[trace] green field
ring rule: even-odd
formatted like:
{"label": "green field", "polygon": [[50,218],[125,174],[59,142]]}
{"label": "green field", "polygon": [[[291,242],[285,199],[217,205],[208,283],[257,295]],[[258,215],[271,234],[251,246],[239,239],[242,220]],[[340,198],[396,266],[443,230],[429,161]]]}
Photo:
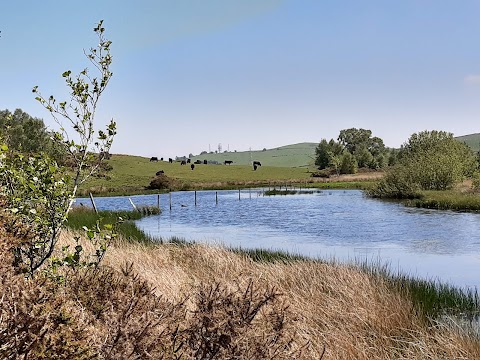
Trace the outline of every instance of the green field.
{"label": "green field", "polygon": [[178,162],[170,163],[166,161],[150,162],[148,158],[125,155],[112,155],[111,159],[106,162],[113,168],[102,177],[93,177],[80,187],[80,195],[90,192],[94,193],[119,192],[130,193],[141,192],[150,182],[154,178],[157,171],[163,170],[168,177],[178,180],[182,184],[179,189],[208,188],[224,188],[229,186],[252,186],[258,184],[267,184],[271,182],[281,182],[297,180],[303,182],[311,177],[310,169],[306,167],[294,167],[262,166],[255,171],[250,165],[231,165],[195,164],[195,169],[191,170],[190,164],[182,165]]}
{"label": "green field", "polygon": [[314,164],[315,148],[319,145],[316,143],[299,143],[266,150],[265,151],[257,150],[238,152],[209,153],[192,157],[192,161],[199,160],[216,161],[223,164],[225,160],[233,161],[233,164],[238,165],[251,165],[253,161],[260,161],[262,166],[283,167],[307,167]]}

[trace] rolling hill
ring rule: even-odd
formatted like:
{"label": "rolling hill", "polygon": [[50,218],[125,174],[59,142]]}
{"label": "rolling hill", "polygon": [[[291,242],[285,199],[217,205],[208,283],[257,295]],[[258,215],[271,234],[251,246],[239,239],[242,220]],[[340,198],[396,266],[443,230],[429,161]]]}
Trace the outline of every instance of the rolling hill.
{"label": "rolling hill", "polygon": [[200,160],[215,161],[222,163],[226,160],[233,161],[233,164],[238,165],[251,165],[253,161],[260,161],[264,166],[285,167],[308,167],[314,163],[315,149],[318,145],[317,143],[299,143],[271,149],[238,152],[209,153],[193,156],[192,161]]}
{"label": "rolling hill", "polygon": [[459,141],[464,142],[474,150],[472,151],[479,151],[480,149],[480,133],[474,133],[476,134],[471,134],[462,136],[454,137]]}

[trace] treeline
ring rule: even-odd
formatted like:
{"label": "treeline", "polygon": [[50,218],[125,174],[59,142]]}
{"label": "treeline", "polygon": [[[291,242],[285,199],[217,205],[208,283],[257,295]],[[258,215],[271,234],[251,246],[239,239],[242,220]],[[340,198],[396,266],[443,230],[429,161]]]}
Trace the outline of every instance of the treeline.
{"label": "treeline", "polygon": [[8,109],[4,110],[0,110],[0,138],[11,150],[23,153],[34,154],[42,152],[45,153],[60,164],[64,165],[66,159],[65,152],[57,143],[52,140],[53,133],[47,129],[42,119],[32,116],[20,109],[11,112]]}
{"label": "treeline", "polygon": [[323,138],[316,149],[316,154],[315,163],[320,170],[332,171],[337,174],[352,174],[357,172],[358,168],[379,169],[384,168],[388,165],[393,165],[396,160],[396,154],[395,150],[386,148],[382,139],[378,137],[372,137],[372,130],[351,128],[340,131],[337,141],[333,139],[329,141]]}
{"label": "treeline", "polygon": [[317,176],[333,174],[355,174],[359,168],[376,169],[386,169],[386,175],[378,184],[369,190],[369,196],[384,198],[421,198],[421,191],[430,190],[447,190],[451,189],[460,182],[468,178],[472,179],[473,190],[480,190],[480,152],[476,153],[466,144],[455,139],[452,134],[444,131],[425,131],[413,134],[399,149],[392,149],[386,148],[381,138],[372,136],[371,130],[351,128],[340,131],[337,141],[322,139],[316,150],[315,163],[320,171]]}

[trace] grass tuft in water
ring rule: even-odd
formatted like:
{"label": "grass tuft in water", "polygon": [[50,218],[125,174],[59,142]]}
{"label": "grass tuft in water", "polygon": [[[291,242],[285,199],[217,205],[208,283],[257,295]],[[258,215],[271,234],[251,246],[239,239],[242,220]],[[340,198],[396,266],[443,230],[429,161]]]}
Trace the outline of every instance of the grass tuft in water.
{"label": "grass tuft in water", "polygon": [[115,224],[120,217],[124,220],[119,226],[118,229],[119,234],[128,241],[135,241],[143,243],[148,243],[156,241],[155,237],[150,236],[138,228],[133,221],[149,215],[159,214],[158,208],[154,207],[138,207],[139,211],[99,211],[97,215],[91,208],[75,207],[70,212],[66,223],[67,227],[76,230],[81,230],[83,226],[90,228],[95,227],[98,220],[101,228],[102,228],[104,224]]}
{"label": "grass tuft in water", "polygon": [[432,320],[437,319],[445,315],[452,315],[471,320],[478,318],[480,315],[480,298],[477,289],[464,289],[434,280],[417,279],[410,275],[392,272],[388,265],[370,264],[365,263],[360,265],[363,270],[372,275],[385,279],[390,286],[395,290],[409,297],[412,301],[417,309],[427,318]]}

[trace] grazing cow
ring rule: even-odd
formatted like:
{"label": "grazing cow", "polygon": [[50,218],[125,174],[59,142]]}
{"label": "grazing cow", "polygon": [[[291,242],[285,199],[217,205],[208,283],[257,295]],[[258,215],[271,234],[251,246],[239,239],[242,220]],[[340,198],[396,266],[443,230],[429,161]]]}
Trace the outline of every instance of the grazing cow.
{"label": "grazing cow", "polygon": [[189,157],[187,160],[187,163],[191,163],[191,159]]}
{"label": "grazing cow", "polygon": [[204,163],[205,165],[208,164],[207,160],[204,160]]}
{"label": "grazing cow", "polygon": [[260,166],[261,166],[261,163],[258,161],[254,161],[253,163],[254,167],[255,165]]}
{"label": "grazing cow", "polygon": [[156,176],[158,176],[164,174],[164,170],[160,170],[156,172]]}
{"label": "grazing cow", "polygon": [[156,157],[151,157],[150,160],[150,162],[158,162],[158,158]]}
{"label": "grazing cow", "polygon": [[182,160],[180,164],[182,165],[186,165],[186,161],[184,160]]}
{"label": "grazing cow", "polygon": [[257,169],[257,165],[255,163],[253,166],[254,171],[258,170]]}
{"label": "grazing cow", "polygon": [[201,160],[197,160],[193,163],[198,164],[202,164],[202,161]]}
{"label": "grazing cow", "polygon": [[224,163],[225,165],[229,165],[233,163],[233,161],[229,160],[225,160]]}
{"label": "grazing cow", "polygon": [[195,166],[194,164],[191,164],[191,170],[194,170]]}
{"label": "grazing cow", "polygon": [[173,159],[171,158],[169,158],[169,163],[173,163]]}

